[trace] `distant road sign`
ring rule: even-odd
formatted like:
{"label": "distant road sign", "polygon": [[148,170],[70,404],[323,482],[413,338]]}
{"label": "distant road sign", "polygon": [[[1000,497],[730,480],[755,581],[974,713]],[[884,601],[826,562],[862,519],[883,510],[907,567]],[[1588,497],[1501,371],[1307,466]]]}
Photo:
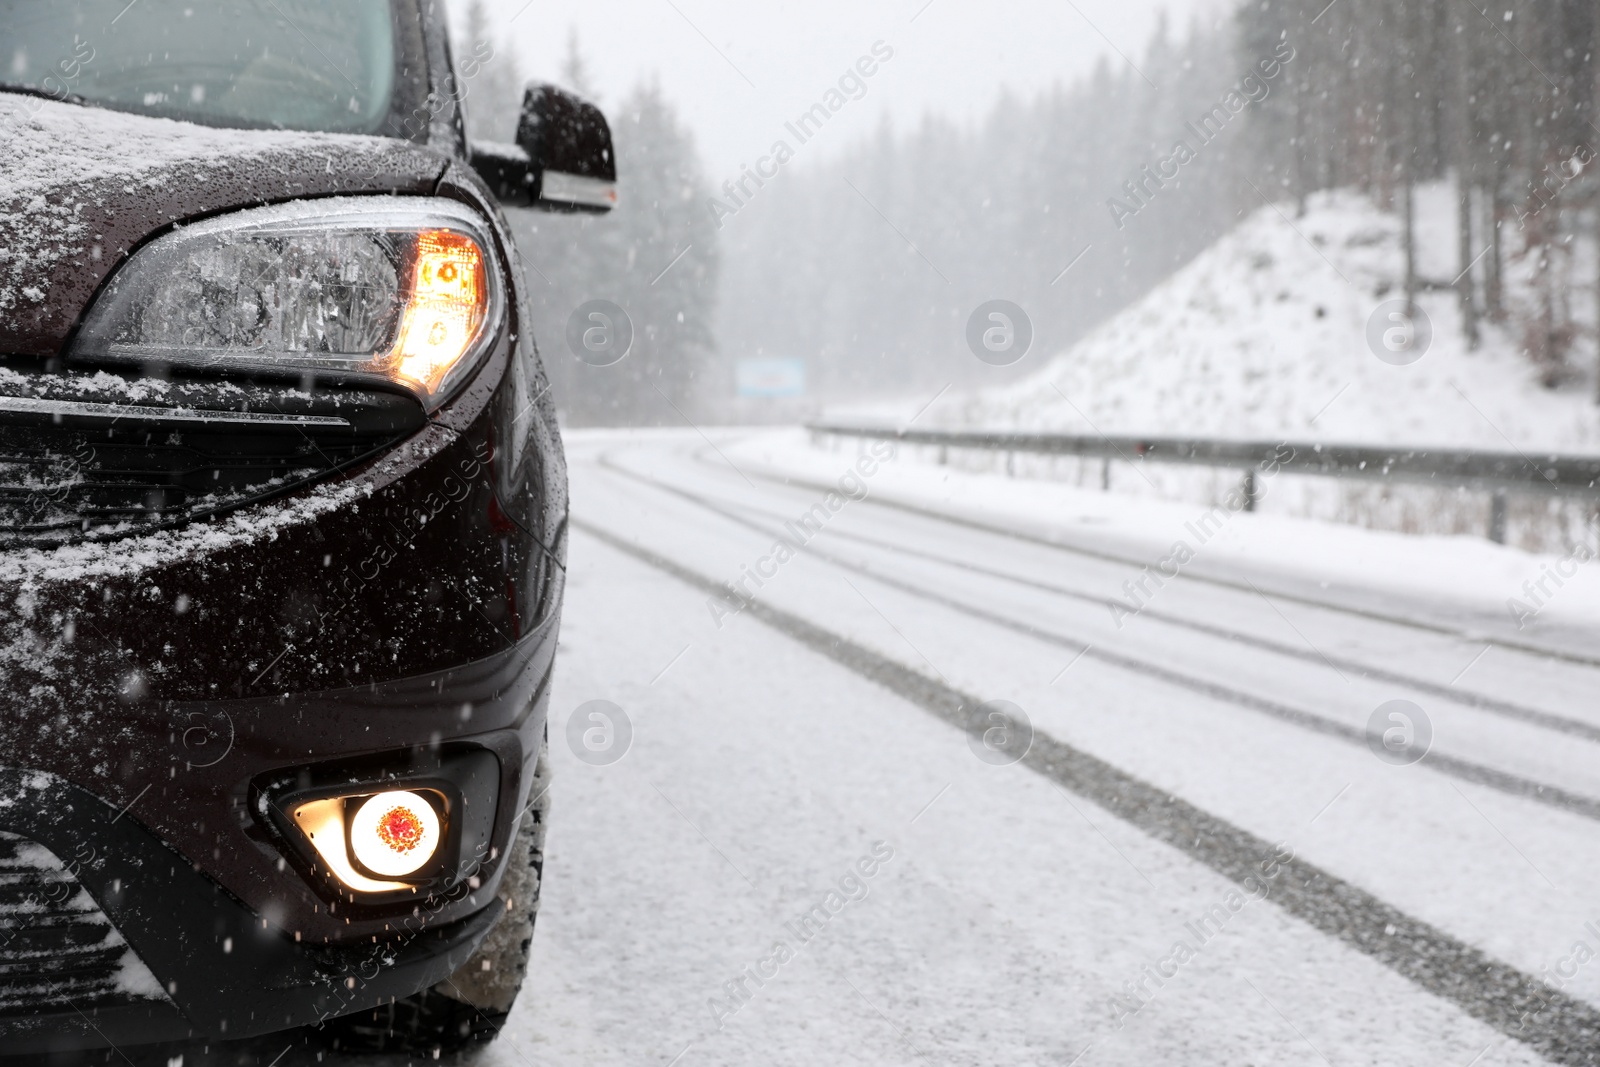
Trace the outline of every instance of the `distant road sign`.
{"label": "distant road sign", "polygon": [[775,398],[804,396],[805,392],[805,361],[801,359],[767,358],[747,358],[739,361],[736,370],[737,394],[741,397]]}

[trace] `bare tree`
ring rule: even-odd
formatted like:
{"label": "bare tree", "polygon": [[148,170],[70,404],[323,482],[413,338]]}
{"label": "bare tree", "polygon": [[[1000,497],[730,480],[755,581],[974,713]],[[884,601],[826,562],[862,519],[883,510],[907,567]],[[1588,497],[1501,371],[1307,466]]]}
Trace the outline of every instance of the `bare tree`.
{"label": "bare tree", "polygon": [[1477,121],[1474,37],[1465,32],[1462,11],[1453,8],[1451,40],[1455,42],[1453,99],[1454,133],[1453,153],[1455,162],[1457,190],[1458,269],[1457,290],[1464,335],[1470,349],[1476,349],[1480,342],[1474,264],[1480,255],[1474,249],[1473,218],[1473,189],[1478,157],[1476,146],[1479,130]]}

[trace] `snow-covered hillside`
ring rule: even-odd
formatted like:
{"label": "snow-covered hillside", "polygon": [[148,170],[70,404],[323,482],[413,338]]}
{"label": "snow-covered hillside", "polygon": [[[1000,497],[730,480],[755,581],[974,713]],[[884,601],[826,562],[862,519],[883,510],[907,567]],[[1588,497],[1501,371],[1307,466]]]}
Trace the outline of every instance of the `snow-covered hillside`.
{"label": "snow-covered hillside", "polygon": [[[1014,386],[946,395],[919,420],[919,425],[1009,426],[1075,432],[1131,432],[1381,443],[1407,442],[1503,450],[1511,447],[1587,452],[1600,447],[1600,416],[1588,374],[1559,390],[1545,389],[1519,348],[1516,324],[1486,324],[1480,348],[1468,351],[1454,292],[1426,291],[1417,301],[1432,323],[1433,343],[1420,362],[1399,367],[1378,360],[1365,341],[1368,321],[1380,304],[1398,298],[1403,269],[1399,219],[1356,193],[1340,191],[1315,196],[1305,217],[1293,218],[1293,205],[1263,206],[1191,263],[1064,353],[1046,357],[1039,373]],[[1453,186],[1440,184],[1418,192],[1419,276],[1448,283],[1459,271],[1455,245]],[[1514,257],[1522,245],[1514,220],[1505,225],[1508,303],[1524,300],[1527,265]],[[1592,271],[1592,247],[1579,249],[1573,303],[1579,323],[1592,323]],[[1578,341],[1576,359],[1588,363],[1593,343],[1587,336]]]}

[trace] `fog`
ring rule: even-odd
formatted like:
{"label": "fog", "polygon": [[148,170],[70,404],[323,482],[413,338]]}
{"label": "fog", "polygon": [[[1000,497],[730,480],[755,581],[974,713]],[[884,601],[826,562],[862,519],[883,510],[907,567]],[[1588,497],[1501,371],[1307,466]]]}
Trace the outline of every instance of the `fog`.
{"label": "fog", "polygon": [[[767,149],[784,122],[810,105],[876,39],[897,48],[897,68],[818,145],[818,162],[872,131],[885,116],[903,127],[928,113],[963,122],[979,119],[1007,87],[1027,95],[1090,72],[1096,59],[1138,52],[1164,11],[1176,26],[1199,14],[1214,17],[1225,9],[1220,0],[1076,0],[1071,4],[1038,0],[1006,0],[981,4],[952,0],[902,0],[865,4],[842,0],[790,3],[739,4],[718,0],[611,0],[565,5],[528,4],[527,0],[484,0],[490,41],[533,78],[559,75],[571,32],[576,34],[588,59],[598,100],[614,106],[642,81],[656,79],[695,137],[698,154],[719,183]],[[453,0],[458,17],[466,14],[465,0]]]}
{"label": "fog", "polygon": [[[1565,43],[1588,32],[1587,8],[1568,4],[1489,16],[1381,2],[1151,5],[1009,3],[979,12],[942,1],[862,12],[837,4],[756,11],[612,3],[571,11],[565,21],[515,3],[464,0],[458,8],[457,50],[481,56],[464,87],[472,136],[510,141],[525,80],[552,79],[601,102],[615,129],[623,203],[609,218],[516,215],[524,255],[536,269],[534,325],[563,415],[572,424],[794,421],[820,412],[1014,383],[1069,348],[1260,210],[1300,217],[1314,192],[1347,189],[1404,223],[1402,275],[1379,287],[1459,292],[1462,336],[1475,349],[1484,318],[1522,340],[1532,376],[1551,389],[1587,388],[1593,362],[1592,302],[1569,297],[1589,250],[1591,179],[1582,174],[1593,96],[1592,56]],[[597,299],[619,307],[636,341],[624,360],[596,368],[565,341],[578,309]],[[1006,367],[976,358],[968,327],[997,299],[1019,310],[1031,357]],[[1418,237],[1414,191],[1430,183],[1453,183],[1461,215]],[[1577,186],[1546,211],[1541,174]],[[1524,301],[1505,297],[1507,276],[1531,263]],[[1424,277],[1416,264],[1439,254],[1455,263]]]}

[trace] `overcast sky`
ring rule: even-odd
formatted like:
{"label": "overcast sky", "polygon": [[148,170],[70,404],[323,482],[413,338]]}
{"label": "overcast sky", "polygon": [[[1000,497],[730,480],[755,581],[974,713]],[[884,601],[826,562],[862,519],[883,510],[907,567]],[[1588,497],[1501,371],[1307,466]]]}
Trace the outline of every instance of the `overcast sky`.
{"label": "overcast sky", "polygon": [[[886,113],[902,129],[929,112],[966,120],[990,108],[1004,85],[1026,94],[1079,77],[1103,54],[1115,63],[1139,63],[1160,11],[1166,9],[1175,34],[1181,35],[1192,16],[1215,20],[1229,7],[1224,0],[737,0],[487,0],[498,50],[513,50],[528,76],[557,80],[569,29],[575,27],[604,105],[613,107],[639,79],[655,76],[692,131],[715,184],[737,175],[741,163],[754,163],[780,136],[794,144],[783,126],[814,104],[879,40],[895,55],[867,81],[866,95],[850,102],[799,155],[823,158],[872,129]],[[1161,71],[1142,72],[1159,84]],[[467,0],[451,0],[459,15]]]}

